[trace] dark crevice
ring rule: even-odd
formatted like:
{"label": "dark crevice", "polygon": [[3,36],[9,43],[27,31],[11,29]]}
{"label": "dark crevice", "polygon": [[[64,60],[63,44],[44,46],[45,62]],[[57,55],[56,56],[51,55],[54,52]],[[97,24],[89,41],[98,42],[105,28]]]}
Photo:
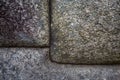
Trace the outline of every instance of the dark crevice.
{"label": "dark crevice", "polygon": [[51,39],[52,35],[51,29],[52,17],[52,0],[49,0],[49,58],[52,63],[53,61],[51,55],[51,49],[52,39],[51,41],[52,37]]}
{"label": "dark crevice", "polygon": [[49,48],[51,46],[46,46],[42,45],[44,46],[16,46],[18,47],[14,46],[0,46],[0,48]]}
{"label": "dark crevice", "polygon": [[50,42],[51,38],[51,33],[50,35],[51,31],[51,26],[52,18],[51,20],[52,16],[51,15],[52,12],[51,9],[52,11],[51,7],[52,9],[51,2],[53,0],[48,0],[48,5],[49,11],[48,9],[49,19],[49,44],[51,44],[51,40]]}

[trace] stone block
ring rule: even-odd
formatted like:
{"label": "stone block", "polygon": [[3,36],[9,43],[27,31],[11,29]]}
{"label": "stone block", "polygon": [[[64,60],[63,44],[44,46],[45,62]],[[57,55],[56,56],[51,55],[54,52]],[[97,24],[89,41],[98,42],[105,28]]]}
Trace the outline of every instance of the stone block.
{"label": "stone block", "polygon": [[0,0],[0,46],[48,46],[49,40],[49,32],[48,21],[49,23],[48,16],[48,0]]}
{"label": "stone block", "polygon": [[83,64],[119,64],[120,62],[120,14],[119,16],[120,10],[120,1],[118,0],[53,0],[52,5],[52,21],[51,32],[52,36],[51,41],[51,57],[53,61],[60,63],[64,63]]}
{"label": "stone block", "polygon": [[93,65],[95,66],[88,65],[90,66],[80,65],[76,65],[60,64],[52,63],[49,59],[49,52],[47,48],[43,49],[36,48],[38,49],[32,48],[1,48],[0,51],[0,80],[119,80],[120,78],[120,68],[119,64],[118,66],[112,65],[114,66],[98,66]]}

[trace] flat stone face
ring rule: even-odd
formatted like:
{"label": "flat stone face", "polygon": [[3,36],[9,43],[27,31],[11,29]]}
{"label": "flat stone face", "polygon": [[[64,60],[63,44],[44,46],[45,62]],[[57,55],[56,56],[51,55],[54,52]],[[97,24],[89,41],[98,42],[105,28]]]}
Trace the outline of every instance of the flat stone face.
{"label": "flat stone face", "polygon": [[52,60],[56,62],[65,63],[86,64],[109,64],[120,63],[120,13],[120,1],[118,0],[54,0],[52,3],[52,29],[51,31],[52,35],[52,39],[51,56]]}
{"label": "flat stone face", "polygon": [[48,0],[0,0],[0,46],[39,46],[48,45],[48,27]]}
{"label": "flat stone face", "polygon": [[120,80],[120,65],[118,66],[88,66],[74,65],[60,64],[52,63],[49,59],[49,52],[47,48],[46,49],[42,49],[38,48],[37,49],[33,48],[6,48],[2,49],[1,47],[0,52],[0,80]]}

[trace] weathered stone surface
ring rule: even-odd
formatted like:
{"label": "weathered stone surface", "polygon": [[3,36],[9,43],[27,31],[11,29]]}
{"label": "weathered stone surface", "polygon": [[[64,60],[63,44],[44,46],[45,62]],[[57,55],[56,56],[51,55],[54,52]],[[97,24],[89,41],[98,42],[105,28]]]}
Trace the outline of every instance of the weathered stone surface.
{"label": "weathered stone surface", "polygon": [[77,63],[86,64],[103,64],[120,63],[120,0],[53,0],[52,5],[52,29],[51,31],[52,35],[52,39],[51,56],[53,61],[64,63],[72,63],[79,64]]}
{"label": "weathered stone surface", "polygon": [[120,78],[120,68],[119,64],[118,66],[88,66],[82,65],[84,66],[78,65],[68,65],[52,63],[49,60],[48,49],[44,49],[26,48],[7,48],[3,48],[5,49],[0,49],[0,80],[119,80]]}
{"label": "weathered stone surface", "polygon": [[48,38],[49,40],[48,34],[49,36],[48,29],[48,0],[0,0],[0,46],[39,46],[48,45]]}

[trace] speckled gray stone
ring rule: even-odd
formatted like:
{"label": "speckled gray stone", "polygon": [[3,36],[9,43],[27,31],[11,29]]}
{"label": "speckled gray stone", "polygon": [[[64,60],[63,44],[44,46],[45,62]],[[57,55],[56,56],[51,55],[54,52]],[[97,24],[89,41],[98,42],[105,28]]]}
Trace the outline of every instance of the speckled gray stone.
{"label": "speckled gray stone", "polygon": [[53,61],[61,63],[66,63],[85,64],[116,64],[120,63],[120,0],[53,0],[52,5],[52,24],[51,31],[52,35],[51,48],[51,57]]}
{"label": "speckled gray stone", "polygon": [[49,42],[49,31],[48,22],[48,0],[0,0],[0,46],[48,46]]}
{"label": "speckled gray stone", "polygon": [[120,65],[106,66],[88,65],[74,65],[60,64],[52,63],[49,59],[49,54],[48,56],[49,51],[48,50],[50,49],[42,49],[36,48],[38,49],[32,48],[2,48],[4,49],[0,49],[0,80],[120,80]]}

